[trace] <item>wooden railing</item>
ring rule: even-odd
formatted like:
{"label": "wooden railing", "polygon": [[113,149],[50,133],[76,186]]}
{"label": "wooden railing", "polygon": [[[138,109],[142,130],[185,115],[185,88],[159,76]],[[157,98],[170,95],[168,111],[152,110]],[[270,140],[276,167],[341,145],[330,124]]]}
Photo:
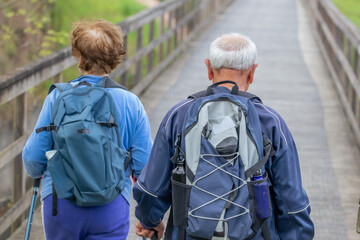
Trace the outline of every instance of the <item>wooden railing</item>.
{"label": "wooden railing", "polygon": [[[122,28],[128,51],[127,59],[110,76],[127,87],[134,93],[139,95],[151,84],[152,80],[166,68],[186,47],[189,40],[195,37],[199,29],[205,26],[214,15],[229,5],[234,0],[170,0],[126,19],[119,24]],[[27,123],[27,112],[26,95],[30,89],[34,88],[50,78],[54,82],[62,81],[63,71],[77,64],[72,56],[70,46],[55,53],[30,64],[11,73],[0,77],[0,105],[14,101],[14,141],[10,142],[6,147],[0,150],[0,178],[4,179],[1,175],[5,167],[12,165],[13,177],[11,189],[12,193],[8,196],[1,196],[0,198],[10,206],[4,214],[0,215],[0,239],[5,238],[13,232],[17,224],[26,218],[26,213],[29,208],[32,191],[31,185],[32,181],[25,174],[22,165],[21,153],[29,134],[33,127]],[[10,201],[4,201],[5,197]]]}
{"label": "wooden railing", "polygon": [[337,90],[350,123],[355,135],[358,145],[360,145],[360,93],[359,70],[360,38],[360,30],[342,14],[334,5],[330,0],[303,0],[308,6],[311,12],[316,30],[318,39],[327,64],[329,68]]}

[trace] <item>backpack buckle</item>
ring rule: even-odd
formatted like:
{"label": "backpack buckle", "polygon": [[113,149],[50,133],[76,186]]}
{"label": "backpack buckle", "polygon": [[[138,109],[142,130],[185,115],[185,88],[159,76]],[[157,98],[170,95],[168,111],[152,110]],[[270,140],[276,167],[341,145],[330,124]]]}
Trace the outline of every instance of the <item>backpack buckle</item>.
{"label": "backpack buckle", "polygon": [[180,159],[181,155],[181,151],[182,152],[180,148],[181,137],[181,133],[178,133],[176,139],[174,143],[175,150],[174,154],[170,159],[172,163],[176,164],[178,161],[176,160]]}

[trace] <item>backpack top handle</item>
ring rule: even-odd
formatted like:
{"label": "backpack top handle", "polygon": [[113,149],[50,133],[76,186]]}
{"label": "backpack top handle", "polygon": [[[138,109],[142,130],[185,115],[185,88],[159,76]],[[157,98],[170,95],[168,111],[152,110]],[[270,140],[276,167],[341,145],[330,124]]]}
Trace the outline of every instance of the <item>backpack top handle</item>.
{"label": "backpack top handle", "polygon": [[218,86],[222,84],[229,83],[234,84],[234,85],[231,91],[231,94],[238,95],[239,93],[239,89],[236,83],[232,81],[228,80],[223,80],[225,81],[220,81],[215,83],[207,88],[206,95],[207,96],[214,94],[213,89],[213,88]]}
{"label": "backpack top handle", "polygon": [[76,88],[82,85],[85,85],[89,87],[93,87],[92,86],[89,82],[85,81],[82,81],[73,88]]}

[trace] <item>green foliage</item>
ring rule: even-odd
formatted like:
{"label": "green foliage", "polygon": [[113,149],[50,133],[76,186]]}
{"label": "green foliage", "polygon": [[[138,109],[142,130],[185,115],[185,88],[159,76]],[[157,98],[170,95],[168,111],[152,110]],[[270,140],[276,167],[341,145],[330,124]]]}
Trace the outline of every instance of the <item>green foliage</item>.
{"label": "green foliage", "polygon": [[0,27],[0,75],[11,71],[15,68],[26,64],[31,61],[43,56],[50,54],[54,49],[58,49],[64,43],[64,39],[69,37],[62,32],[49,31],[51,28],[51,21],[50,10],[52,7],[53,0],[20,0],[18,1],[10,1],[1,8],[0,9],[0,20],[2,23]]}
{"label": "green foliage", "polygon": [[48,30],[46,36],[45,34],[44,40],[41,45],[42,48],[40,52],[39,51],[40,56],[45,56],[51,54],[54,48],[54,46],[65,46],[68,42],[69,37],[69,33],[62,31],[57,32],[51,29],[49,30]]}
{"label": "green foliage", "polygon": [[70,32],[72,28],[72,23],[80,20],[99,19],[103,19],[115,23],[117,23],[129,16],[139,12],[145,9],[146,7],[136,1],[132,0],[108,0],[104,1],[92,0],[63,0],[59,1],[56,1],[54,7],[52,14],[53,24],[54,28],[59,31],[59,30],[63,31]]}
{"label": "green foliage", "polygon": [[348,17],[359,29],[360,27],[360,1],[358,0],[332,0],[337,7],[342,11],[344,15]]}

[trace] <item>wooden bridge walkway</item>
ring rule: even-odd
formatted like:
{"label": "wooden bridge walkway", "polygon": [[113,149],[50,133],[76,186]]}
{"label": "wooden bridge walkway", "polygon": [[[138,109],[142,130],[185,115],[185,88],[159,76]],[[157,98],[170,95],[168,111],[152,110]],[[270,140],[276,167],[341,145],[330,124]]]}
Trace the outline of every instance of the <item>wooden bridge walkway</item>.
{"label": "wooden bridge walkway", "polygon": [[[179,58],[161,75],[155,81],[141,97],[150,119],[153,137],[161,120],[171,106],[193,92],[204,89],[208,84],[204,59],[208,54],[209,44],[215,38],[224,33],[241,32],[252,38],[258,47],[258,66],[254,83],[249,90],[261,97],[264,103],[272,107],[282,115],[292,132],[299,151],[303,183],[311,202],[312,216],[316,229],[315,239],[334,240],[344,239],[354,240],[360,238],[355,229],[360,193],[360,155],[358,146],[343,109],[332,79],[321,53],[310,23],[311,18],[300,0],[237,0],[225,11],[210,22],[205,30],[189,43],[188,50]],[[31,239],[44,239],[39,210],[35,217]],[[132,215],[132,225],[128,239],[138,239],[134,234],[135,219]],[[23,228],[10,239],[23,239]]]}

